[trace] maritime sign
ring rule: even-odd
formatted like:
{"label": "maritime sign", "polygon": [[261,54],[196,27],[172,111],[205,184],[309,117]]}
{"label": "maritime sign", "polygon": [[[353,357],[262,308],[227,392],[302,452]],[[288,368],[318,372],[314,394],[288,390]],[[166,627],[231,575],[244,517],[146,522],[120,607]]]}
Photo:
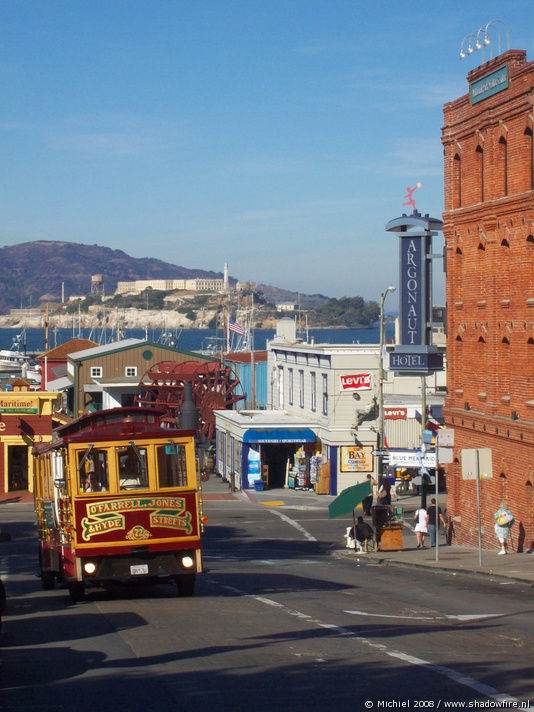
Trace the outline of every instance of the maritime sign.
{"label": "maritime sign", "polygon": [[0,413],[15,414],[38,414],[38,408],[35,399],[30,399],[20,398],[14,399],[10,398],[8,399],[0,398]]}

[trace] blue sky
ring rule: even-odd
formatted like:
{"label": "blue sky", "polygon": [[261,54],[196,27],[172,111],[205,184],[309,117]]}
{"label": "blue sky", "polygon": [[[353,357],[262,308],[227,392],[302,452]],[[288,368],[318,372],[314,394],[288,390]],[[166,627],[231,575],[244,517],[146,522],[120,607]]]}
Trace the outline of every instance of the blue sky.
{"label": "blue sky", "polygon": [[[414,195],[418,209],[441,218],[443,195],[441,133],[443,103],[467,92],[466,73],[489,57],[489,48],[460,61],[458,55],[463,37],[498,18],[490,27],[493,55],[507,48],[507,28],[512,49],[526,49],[529,61],[534,59],[534,1],[511,2],[436,0],[283,0],[2,0],[0,7],[0,152],[2,164],[0,187],[0,246],[35,240],[61,240],[119,248],[136,257],[150,256],[187,267],[222,271],[225,260],[235,278],[271,284],[301,292],[377,299],[387,285],[397,283],[398,259],[396,239],[383,231],[386,223],[408,209],[402,206],[407,186],[423,183]],[[442,302],[441,263],[436,264],[436,302]]]}

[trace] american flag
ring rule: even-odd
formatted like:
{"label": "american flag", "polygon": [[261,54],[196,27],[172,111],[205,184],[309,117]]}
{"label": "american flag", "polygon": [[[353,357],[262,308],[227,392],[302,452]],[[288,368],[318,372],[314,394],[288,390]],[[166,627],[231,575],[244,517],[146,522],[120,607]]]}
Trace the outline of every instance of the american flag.
{"label": "american flag", "polygon": [[230,318],[229,321],[229,330],[235,332],[236,334],[243,335],[245,332],[244,328],[235,321]]}

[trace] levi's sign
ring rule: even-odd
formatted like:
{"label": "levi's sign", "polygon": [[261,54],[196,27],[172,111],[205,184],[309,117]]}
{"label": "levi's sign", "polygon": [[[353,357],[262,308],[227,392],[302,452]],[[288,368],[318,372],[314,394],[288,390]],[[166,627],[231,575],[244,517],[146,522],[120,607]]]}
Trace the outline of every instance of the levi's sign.
{"label": "levi's sign", "polygon": [[407,408],[403,407],[398,408],[388,407],[384,407],[384,415],[386,419],[394,420],[395,419],[400,419],[407,420]]}
{"label": "levi's sign", "polygon": [[340,381],[341,391],[371,390],[372,386],[372,373],[363,373],[365,374],[343,375],[340,376]]}

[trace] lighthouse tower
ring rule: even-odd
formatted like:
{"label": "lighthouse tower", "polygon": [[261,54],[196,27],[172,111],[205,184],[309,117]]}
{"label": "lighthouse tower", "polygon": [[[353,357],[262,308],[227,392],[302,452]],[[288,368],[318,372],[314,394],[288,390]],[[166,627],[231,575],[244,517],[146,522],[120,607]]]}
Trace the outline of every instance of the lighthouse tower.
{"label": "lighthouse tower", "polygon": [[223,287],[225,292],[227,292],[229,288],[228,269],[228,264],[226,263],[224,264],[223,283]]}

